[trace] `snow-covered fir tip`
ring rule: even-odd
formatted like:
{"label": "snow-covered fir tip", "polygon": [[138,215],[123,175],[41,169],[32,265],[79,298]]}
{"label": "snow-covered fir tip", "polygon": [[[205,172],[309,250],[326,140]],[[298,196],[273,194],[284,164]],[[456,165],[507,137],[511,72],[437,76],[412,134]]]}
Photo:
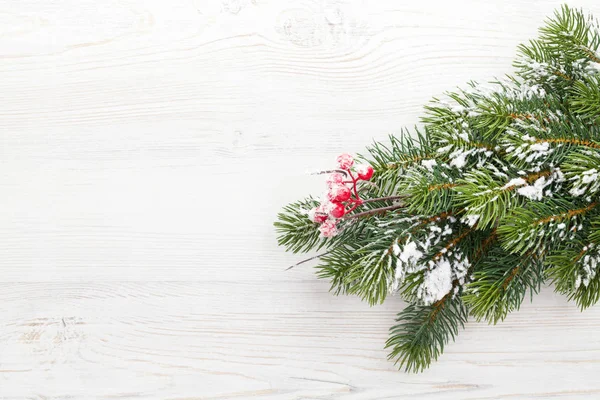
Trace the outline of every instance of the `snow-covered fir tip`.
{"label": "snow-covered fir tip", "polygon": [[546,178],[542,176],[535,181],[533,185],[527,185],[518,189],[517,188],[517,193],[529,199],[538,201],[542,200],[544,187],[547,186]]}
{"label": "snow-covered fir tip", "polygon": [[499,190],[507,190],[513,187],[518,186],[522,186],[526,184],[527,182],[525,179],[521,178],[514,178],[510,180],[503,186],[499,188],[501,189]]}
{"label": "snow-covered fir tip", "polygon": [[457,149],[449,155],[449,156],[451,160],[449,165],[456,168],[461,169],[466,165],[467,161],[467,157],[472,154],[476,150],[472,149],[467,150],[461,149]]}
{"label": "snow-covered fir tip", "polygon": [[554,68],[549,65],[548,63],[535,61],[528,59],[521,62],[530,69],[530,77],[539,79],[548,77],[554,79],[557,77],[554,73]]}
{"label": "snow-covered fir tip", "polygon": [[[569,193],[575,197],[579,197],[584,195],[598,192],[600,189],[600,178],[599,180],[600,173],[597,168],[592,168],[574,176],[570,179],[572,186]],[[599,161],[600,163],[600,157],[598,157]]]}
{"label": "snow-covered fir tip", "polygon": [[593,244],[586,245],[583,250],[584,254],[577,262],[580,268],[576,274],[575,285],[576,289],[582,286],[587,287],[592,279],[596,276],[598,268],[600,264],[600,253],[598,247]]}
{"label": "snow-covered fir tip", "polygon": [[466,214],[461,218],[461,222],[465,223],[466,224],[471,227],[472,227],[477,223],[480,218],[480,215],[478,214]]}
{"label": "snow-covered fir tip", "polygon": [[434,159],[427,159],[421,161],[421,165],[427,169],[428,171],[433,172],[433,168],[438,165],[436,160]]}
{"label": "snow-covered fir tip", "polygon": [[[419,272],[423,274],[423,281],[417,290],[417,296],[427,305],[440,299],[451,291],[456,284],[463,285],[469,266],[469,261],[460,252],[446,246],[451,240],[456,229],[462,225],[456,218],[449,216],[444,219],[439,219],[428,224],[419,231],[418,237],[408,234],[408,238],[399,238],[392,246],[393,254],[396,259],[395,276],[389,290],[394,292],[400,286],[406,275]],[[436,256],[432,259],[432,252]]]}
{"label": "snow-covered fir tip", "polygon": [[530,100],[536,98],[541,98],[546,96],[546,92],[544,88],[538,84],[533,84],[531,85],[527,82],[522,82],[520,87],[511,87],[512,90],[507,90],[506,95],[510,98],[521,100]]}
{"label": "snow-covered fir tip", "polygon": [[562,182],[565,180],[564,175],[560,169],[561,168],[554,168],[550,174],[540,176],[531,184],[527,184],[523,179],[519,178],[513,181],[517,182],[516,186],[520,186],[517,190],[518,194],[529,199],[529,200],[540,201],[545,197],[553,197],[555,191],[560,190]]}
{"label": "snow-covered fir tip", "polygon": [[586,67],[586,72],[591,73],[600,73],[600,63],[594,62],[590,62]]}
{"label": "snow-covered fir tip", "polygon": [[519,138],[524,142],[518,145],[508,145],[505,149],[506,153],[512,157],[525,162],[533,167],[541,167],[547,160],[549,155],[554,152],[554,149],[550,147],[549,143],[545,141],[536,141],[532,142],[528,140],[530,138],[526,135],[524,135]]}
{"label": "snow-covered fir tip", "polygon": [[450,257],[441,256],[438,260],[429,262],[428,267],[423,277],[423,281],[417,291],[417,296],[422,300],[424,304],[429,305],[440,300],[454,289],[454,281],[458,286],[463,285],[470,266],[468,259],[458,252],[454,252]]}

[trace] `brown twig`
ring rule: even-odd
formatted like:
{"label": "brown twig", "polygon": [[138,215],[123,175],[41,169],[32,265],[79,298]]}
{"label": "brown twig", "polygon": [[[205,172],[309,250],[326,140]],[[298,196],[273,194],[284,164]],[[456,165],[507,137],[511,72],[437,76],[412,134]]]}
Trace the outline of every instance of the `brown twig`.
{"label": "brown twig", "polygon": [[342,173],[346,175],[348,175],[348,172],[344,170],[340,169],[334,169],[332,170],[327,170],[312,172],[309,173],[312,175],[320,175],[334,173]]}
{"label": "brown twig", "polygon": [[376,214],[383,213],[394,210],[404,207],[404,205],[393,205],[391,206],[383,207],[370,210],[354,214],[348,215],[343,216],[342,219],[353,219]]}
{"label": "brown twig", "polygon": [[555,221],[559,221],[570,218],[577,215],[583,214],[591,210],[597,206],[600,202],[593,202],[587,206],[579,209],[574,210],[570,210],[564,213],[543,218],[538,220],[534,222],[534,225],[538,225],[547,223]]}
{"label": "brown twig", "polygon": [[297,263],[292,265],[285,269],[285,271],[287,271],[295,267],[305,263],[321,257],[330,253],[333,252],[334,249],[332,249],[327,251],[311,257],[303,260]]}
{"label": "brown twig", "polygon": [[408,197],[407,195],[399,195],[395,196],[391,196],[376,198],[362,200],[362,203],[365,203],[379,201],[388,201],[399,200],[404,199]]}

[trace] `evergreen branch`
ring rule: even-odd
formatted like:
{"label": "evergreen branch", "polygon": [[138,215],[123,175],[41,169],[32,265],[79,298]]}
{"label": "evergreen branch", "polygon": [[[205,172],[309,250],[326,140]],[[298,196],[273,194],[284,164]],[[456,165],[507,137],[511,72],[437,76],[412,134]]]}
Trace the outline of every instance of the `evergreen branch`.
{"label": "evergreen branch", "polygon": [[476,225],[466,229],[457,236],[447,243],[441,250],[434,254],[432,258],[433,262],[438,260],[452,249],[458,245],[468,235],[476,229]]}
{"label": "evergreen branch", "polygon": [[377,189],[374,195],[378,197],[398,192],[397,186],[402,179],[402,174],[406,169],[418,164],[423,160],[433,157],[429,141],[419,130],[416,129],[412,135],[407,131],[403,130],[398,136],[389,136],[389,143],[385,144],[376,142],[367,148],[368,155],[359,155],[359,159],[371,165],[374,169],[374,173],[372,182]]}
{"label": "evergreen branch", "polygon": [[546,86],[559,88],[570,85],[574,79],[569,63],[566,63],[547,51],[547,44],[539,40],[532,40],[528,43],[519,45],[518,49],[520,56],[514,63],[515,68],[517,68],[519,76],[528,81],[540,82]]}
{"label": "evergreen branch", "polygon": [[450,189],[455,187],[459,185],[457,183],[445,182],[447,183],[430,185],[427,188],[428,191],[434,191]]}
{"label": "evergreen branch", "polygon": [[505,217],[513,207],[520,204],[523,201],[512,192],[517,188],[515,184],[508,183],[500,181],[494,176],[492,171],[481,169],[465,174],[464,178],[459,181],[459,185],[456,189],[457,194],[456,199],[457,204],[464,207],[466,215],[472,215],[477,220],[480,227],[485,228],[489,227],[494,224],[497,220]]}
{"label": "evergreen branch", "polygon": [[353,263],[358,257],[356,251],[360,246],[353,244],[345,244],[334,248],[320,258],[320,264],[316,266],[317,271],[317,276],[322,279],[328,279],[331,283],[330,290],[334,295],[347,294],[350,284],[347,279],[349,271]]}
{"label": "evergreen branch", "polygon": [[579,139],[571,138],[548,138],[546,139],[536,139],[534,143],[566,144],[577,146],[582,146],[591,148],[596,149],[600,149],[600,143],[588,140]]}
{"label": "evergreen branch", "polygon": [[457,185],[453,181],[452,183],[454,172],[447,168],[436,165],[429,168],[419,166],[408,170],[402,181],[398,186],[398,190],[407,196],[405,200],[407,210],[412,213],[423,215],[428,215],[435,214],[448,210],[451,206],[454,193],[451,189]]}
{"label": "evergreen branch", "polygon": [[394,278],[394,273],[396,265],[396,258],[392,253],[388,251],[388,245],[384,244],[382,249],[378,245],[375,251],[372,246],[366,251],[362,250],[355,253],[356,259],[348,269],[344,281],[347,293],[356,295],[371,305],[380,304],[384,301],[390,291],[390,287]]}
{"label": "evergreen branch", "polygon": [[600,75],[590,75],[592,76],[584,77],[582,80],[575,82],[570,92],[570,104],[573,111],[596,124],[600,123]]}
{"label": "evergreen branch", "polygon": [[312,249],[318,250],[326,244],[326,240],[320,237],[318,229],[318,225],[309,220],[307,214],[309,210],[319,204],[314,198],[311,197],[288,205],[284,207],[281,213],[277,216],[278,220],[274,223],[278,236],[278,245],[286,247],[286,250],[295,253],[308,251]]}
{"label": "evergreen branch", "polygon": [[594,62],[600,62],[596,52],[600,43],[600,37],[594,26],[582,11],[573,9],[565,5],[563,5],[560,11],[556,11],[554,18],[549,19],[544,27],[540,28],[541,35],[540,40],[546,43],[545,51],[553,55],[559,55],[573,59],[587,58]]}
{"label": "evergreen branch", "polygon": [[390,331],[390,337],[386,343],[386,348],[391,349],[389,359],[394,360],[397,365],[409,372],[421,372],[437,359],[450,339],[454,340],[459,330],[467,322],[468,312],[460,298],[449,295],[430,306],[411,304],[398,314],[397,323]]}
{"label": "evergreen branch", "polygon": [[565,173],[566,178],[572,184],[568,193],[574,197],[586,196],[588,197],[596,195],[600,190],[600,177],[599,173],[600,159],[600,152],[596,151],[574,151],[567,156],[565,162],[561,164],[561,168]]}
{"label": "evergreen branch", "polygon": [[596,207],[600,203],[594,202],[586,206],[576,209],[566,211],[559,214],[555,215],[548,216],[534,221],[533,225],[539,225],[546,224],[550,222],[558,222],[563,221],[582,214],[586,213]]}
{"label": "evergreen branch", "polygon": [[472,281],[467,284],[463,300],[469,308],[471,314],[479,321],[484,319],[489,323],[494,324],[505,319],[507,314],[519,308],[527,292],[538,293],[544,278],[542,264],[534,254],[530,253],[523,257],[508,253],[495,246],[478,264]]}
{"label": "evergreen branch", "polygon": [[580,218],[600,204],[595,202],[583,206],[577,207],[572,203],[561,200],[554,200],[543,203],[531,202],[524,207],[513,209],[511,213],[501,220],[498,229],[499,234],[502,240],[502,245],[505,250],[517,254],[523,254],[530,250],[537,248],[544,248],[546,243],[561,240],[570,235],[577,230],[580,223]]}
{"label": "evergreen branch", "polygon": [[[416,249],[422,249],[428,253],[417,266],[403,265],[403,269],[408,271],[402,282],[400,293],[406,299],[411,302],[419,302],[427,304],[438,300],[447,293],[458,293],[470,273],[473,266],[472,261],[474,257],[473,250],[479,246],[482,234],[487,235],[491,232],[477,231],[477,226],[467,226],[457,221],[451,215],[440,225],[437,220],[408,235],[412,244],[426,242],[426,247],[415,246]],[[447,268],[450,288],[445,286],[441,292],[437,284],[429,285],[429,276],[446,267]],[[440,232],[438,236],[430,232]],[[403,259],[402,254],[398,258]],[[400,248],[400,253],[404,251]]]}
{"label": "evergreen branch", "polygon": [[585,241],[585,234],[580,234],[576,240],[564,244],[551,255],[547,257],[548,267],[547,274],[555,285],[556,291],[567,296],[569,300],[574,300],[582,310],[592,305],[597,303],[600,298],[600,274],[598,274],[598,264],[600,261],[600,254],[596,244]]}
{"label": "evergreen branch", "polygon": [[419,164],[421,161],[434,158],[438,155],[434,153],[423,153],[425,154],[413,156],[406,158],[402,161],[398,162],[393,162],[386,165],[385,168],[392,170],[404,169],[411,166]]}
{"label": "evergreen branch", "polygon": [[490,89],[475,83],[426,105],[423,130],[403,131],[385,143],[375,142],[360,159],[374,167],[373,177],[357,186],[353,177],[353,199],[343,202],[345,215],[340,219],[339,204],[324,204],[334,207],[321,231],[332,238],[320,238],[319,225],[311,222],[305,212],[317,203],[311,198],[290,205],[283,210],[276,224],[279,243],[294,252],[328,248],[325,252],[301,261],[297,265],[319,258],[318,275],[331,281],[333,293],[355,294],[371,304],[383,303],[389,293],[398,291],[410,304],[399,315],[386,346],[391,351],[390,358],[408,371],[421,371],[441,354],[445,346],[466,322],[469,310],[476,319],[496,323],[520,307],[527,293],[536,294],[545,278],[552,279],[557,289],[584,309],[600,300],[600,115],[600,30],[598,22],[565,5],[541,28],[539,38],[522,45],[516,62],[517,76],[493,83]]}
{"label": "evergreen branch", "polygon": [[541,178],[547,178],[552,174],[552,170],[547,170],[535,172],[506,181],[498,181],[498,177],[494,170],[489,170],[483,167],[481,169],[466,173],[464,178],[459,180],[459,184],[456,189],[457,193],[456,199],[456,203],[464,207],[466,217],[472,216],[477,222],[479,227],[483,229],[490,227],[510,213],[513,208],[523,204],[525,198],[517,195],[516,191],[521,187],[527,183],[532,184]]}

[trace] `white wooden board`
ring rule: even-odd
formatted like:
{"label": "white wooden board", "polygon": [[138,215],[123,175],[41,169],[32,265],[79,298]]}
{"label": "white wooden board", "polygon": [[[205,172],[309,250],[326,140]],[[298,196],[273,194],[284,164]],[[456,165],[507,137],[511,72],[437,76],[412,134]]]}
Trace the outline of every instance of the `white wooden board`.
{"label": "white wooden board", "polygon": [[[340,151],[358,152],[368,143],[416,123],[427,99],[471,80],[485,81],[509,72],[517,44],[535,36],[538,26],[562,2],[531,0],[482,1],[318,0],[60,0],[0,0],[0,399],[374,399],[600,398],[600,306],[583,312],[548,289],[496,328],[472,322],[433,367],[419,376],[396,371],[382,348],[395,315],[404,306],[396,297],[373,309],[355,298],[330,296],[327,282],[317,280],[309,266],[283,272],[296,258],[276,246],[272,223],[281,205],[321,188],[322,180],[304,174],[305,170],[329,166]],[[571,1],[600,16],[600,2]]]}

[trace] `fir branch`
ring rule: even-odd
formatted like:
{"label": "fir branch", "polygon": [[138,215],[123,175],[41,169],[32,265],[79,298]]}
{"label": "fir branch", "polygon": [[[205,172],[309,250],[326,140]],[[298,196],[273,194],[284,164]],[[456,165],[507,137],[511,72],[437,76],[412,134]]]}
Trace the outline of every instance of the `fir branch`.
{"label": "fir branch", "polygon": [[476,319],[496,323],[504,319],[508,313],[519,308],[527,293],[535,294],[546,276],[553,280],[557,289],[584,308],[600,300],[600,159],[600,54],[599,24],[580,11],[564,6],[541,29],[539,38],[520,46],[516,75],[486,88],[474,83],[426,106],[423,129],[390,137],[387,143],[374,143],[360,159],[373,167],[375,173],[370,182],[362,182],[353,192],[358,201],[346,202],[348,213],[337,221],[337,237],[321,239],[317,224],[310,222],[305,212],[317,204],[310,198],[287,206],[276,223],[279,243],[295,253],[327,247],[327,251],[299,263],[319,258],[318,276],[331,280],[333,293],[355,294],[371,304],[383,303],[389,293],[397,291],[411,304],[400,314],[386,346],[391,350],[390,358],[408,371],[421,371],[436,359],[465,322],[469,311]]}
{"label": "fir branch", "polygon": [[580,197],[584,196],[588,198],[597,194],[600,190],[600,152],[596,151],[574,151],[567,156],[565,162],[561,164],[561,168],[564,172],[567,179],[571,184],[569,194],[575,197]]}
{"label": "fir branch", "polygon": [[538,171],[510,179],[506,178],[499,178],[497,170],[483,168],[466,173],[464,178],[460,180],[455,190],[457,191],[456,202],[464,208],[466,217],[471,216],[477,221],[479,227],[483,229],[490,227],[510,213],[512,209],[525,203],[524,197],[517,195],[516,191],[527,183],[532,184],[541,178],[546,178],[553,174],[551,170]]}
{"label": "fir branch", "polygon": [[327,242],[319,236],[318,225],[309,220],[307,214],[310,209],[317,206],[318,202],[311,197],[288,205],[284,207],[281,213],[277,216],[278,220],[274,223],[278,236],[278,245],[286,247],[286,250],[295,253],[308,251],[312,249],[318,250],[324,246]]}
{"label": "fir branch", "polygon": [[571,90],[569,99],[571,107],[574,112],[596,124],[600,123],[600,75],[593,75],[582,78],[582,80],[575,82]]}
{"label": "fir branch", "polygon": [[351,282],[348,282],[347,276],[353,263],[358,257],[356,251],[360,246],[348,243],[334,248],[320,257],[320,262],[316,267],[317,271],[317,276],[322,279],[328,279],[331,283],[330,290],[334,295],[347,294]]}
{"label": "fir branch", "polygon": [[538,293],[544,278],[542,264],[534,254],[530,253],[523,257],[509,253],[495,246],[478,264],[472,280],[467,286],[463,298],[471,313],[478,321],[484,319],[489,323],[494,324],[505,319],[507,314],[519,308],[527,292]]}
{"label": "fir branch", "polygon": [[586,213],[596,207],[600,202],[593,202],[586,206],[579,208],[566,211],[559,214],[555,215],[548,216],[534,221],[533,224],[535,226],[549,223],[550,222],[558,222],[570,219],[576,216]]}
{"label": "fir branch", "polygon": [[446,183],[430,185],[427,188],[428,191],[434,191],[445,190],[453,188],[459,185],[457,183],[447,182]]}
{"label": "fir branch", "polygon": [[447,253],[455,247],[472,232],[477,228],[474,226],[466,229],[447,243],[442,249],[435,253],[432,259],[434,261],[438,260]]}
{"label": "fir branch", "polygon": [[374,169],[374,174],[371,181],[375,189],[374,196],[378,197],[398,193],[397,186],[402,179],[402,175],[405,169],[418,164],[425,159],[430,158],[432,152],[429,141],[419,130],[416,129],[411,135],[407,130],[402,130],[398,136],[390,136],[388,143],[374,143],[366,149],[369,154],[357,156],[360,160],[371,165]]}
{"label": "fir branch", "polygon": [[574,300],[582,310],[592,305],[597,303],[600,298],[600,274],[598,274],[598,264],[600,261],[600,253],[596,244],[586,240],[587,235],[584,233],[577,236],[575,240],[565,243],[557,248],[555,252],[547,257],[547,262],[549,266],[547,274],[555,285],[556,291],[567,296],[569,300]]}
{"label": "fir branch", "polygon": [[391,252],[387,251],[388,245],[384,244],[382,249],[377,246],[375,252],[372,245],[366,252],[362,250],[355,253],[357,257],[348,269],[344,281],[347,294],[354,294],[360,297],[371,305],[382,304],[389,293],[396,265],[396,258]]}
{"label": "fir branch", "polygon": [[594,62],[600,62],[600,58],[596,55],[600,42],[600,36],[595,28],[598,22],[593,23],[581,10],[576,10],[571,8],[564,4],[560,10],[555,12],[554,18],[549,19],[546,24],[540,30],[540,40],[548,44],[544,50],[553,55],[559,55],[573,59],[587,58]]}
{"label": "fir branch", "polygon": [[600,149],[600,143],[595,142],[590,140],[579,139],[573,138],[549,138],[545,139],[536,139],[534,143],[567,144],[571,145],[578,146],[588,147],[594,149]]}
{"label": "fir branch", "polygon": [[487,228],[494,224],[497,220],[505,217],[513,207],[522,203],[522,198],[516,197],[513,191],[517,186],[509,181],[498,181],[498,177],[493,176],[493,171],[482,168],[466,174],[464,178],[459,181],[459,186],[455,189],[457,193],[456,198],[456,203],[465,208],[465,215],[472,215],[478,223],[481,228]]}
{"label": "fir branch", "polygon": [[433,215],[451,208],[454,193],[452,189],[456,184],[452,181],[454,173],[445,167],[436,165],[429,168],[419,166],[408,170],[403,180],[398,186],[398,190],[407,196],[405,200],[407,210],[412,213],[423,215]]}
{"label": "fir branch", "polygon": [[596,207],[599,203],[595,202],[577,207],[575,204],[561,200],[552,200],[544,203],[530,202],[525,207],[515,208],[511,213],[501,220],[498,229],[504,249],[515,254],[523,254],[538,247],[543,249],[547,243],[555,243],[567,237],[577,230],[581,217]]}
{"label": "fir branch", "polygon": [[547,44],[539,40],[532,40],[525,44],[518,45],[519,58],[513,64],[518,71],[518,75],[526,81],[538,82],[549,88],[557,88],[568,87],[575,79],[570,63],[566,62],[547,51]]}
{"label": "fir branch", "polygon": [[394,360],[397,365],[409,372],[421,372],[426,368],[442,354],[445,346],[450,339],[454,340],[460,328],[464,328],[468,314],[467,310],[460,298],[449,295],[430,306],[411,304],[398,314],[397,323],[390,331],[390,337],[386,343],[386,348],[391,349],[389,359]]}

